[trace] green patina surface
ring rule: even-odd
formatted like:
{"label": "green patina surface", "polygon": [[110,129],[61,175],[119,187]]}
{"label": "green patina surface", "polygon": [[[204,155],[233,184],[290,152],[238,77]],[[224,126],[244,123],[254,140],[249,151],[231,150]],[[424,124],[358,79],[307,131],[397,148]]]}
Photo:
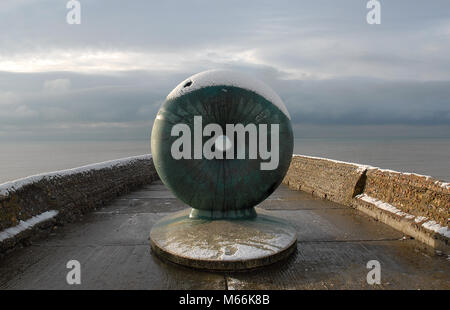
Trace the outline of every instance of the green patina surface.
{"label": "green patina surface", "polygon": [[[152,153],[156,169],[161,179],[168,188],[181,200],[195,209],[191,212],[192,217],[231,218],[252,217],[256,214],[252,208],[269,196],[280,184],[289,167],[293,150],[293,135],[290,120],[279,108],[255,92],[232,86],[209,86],[167,101],[163,104],[154,123],[151,140]],[[268,143],[270,146],[271,124],[279,124],[279,166],[273,170],[260,170],[260,164],[268,160],[255,159],[234,159],[174,159],[171,154],[171,145],[179,136],[171,136],[171,130],[174,125],[182,123],[188,125],[191,130],[191,145],[194,146],[194,119],[197,115],[202,117],[203,126],[212,123],[219,124],[225,133],[226,124],[255,124],[258,129],[260,124],[267,124]],[[202,145],[211,137],[202,137]],[[247,153],[249,141],[247,137],[245,142]]]}

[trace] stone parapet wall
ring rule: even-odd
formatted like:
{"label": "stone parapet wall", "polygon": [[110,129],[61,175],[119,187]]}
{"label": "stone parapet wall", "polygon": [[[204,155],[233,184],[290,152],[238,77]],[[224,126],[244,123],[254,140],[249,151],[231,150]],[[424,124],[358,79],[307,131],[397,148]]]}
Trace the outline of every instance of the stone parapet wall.
{"label": "stone parapet wall", "polygon": [[311,193],[316,196],[356,208],[407,234],[436,248],[443,249],[448,252],[450,233],[449,227],[450,209],[450,185],[431,177],[382,169],[374,167],[308,156],[294,155],[288,172],[283,182],[293,189],[300,190]]}
{"label": "stone parapet wall", "polygon": [[447,184],[427,176],[405,173],[373,168],[368,170],[365,184],[364,193],[372,197],[388,203],[394,206],[404,212],[416,216],[421,216],[432,219],[443,226],[448,226],[450,203],[450,190]]}
{"label": "stone parapet wall", "polygon": [[40,228],[45,229],[55,224],[74,221],[83,214],[105,204],[118,196],[158,179],[150,154],[85,166],[79,168],[38,175],[6,183],[0,185],[0,253],[12,247],[27,238],[39,233]]}
{"label": "stone parapet wall", "polygon": [[[284,180],[291,188],[311,193],[316,196],[356,208],[399,230],[443,251],[448,252],[450,233],[449,227],[450,193],[450,184],[425,176],[380,169],[374,167],[308,156],[294,155],[288,172]],[[78,168],[33,176],[0,185],[0,253],[28,240],[47,234],[54,225],[73,221],[86,212],[101,206],[118,196],[158,179],[150,154],[85,166]]]}
{"label": "stone parapet wall", "polygon": [[321,158],[306,156],[294,155],[291,162],[288,172],[283,182],[293,189],[305,191],[319,197],[323,198],[346,205],[350,205],[353,197],[362,192],[362,177],[369,166],[366,166]]}

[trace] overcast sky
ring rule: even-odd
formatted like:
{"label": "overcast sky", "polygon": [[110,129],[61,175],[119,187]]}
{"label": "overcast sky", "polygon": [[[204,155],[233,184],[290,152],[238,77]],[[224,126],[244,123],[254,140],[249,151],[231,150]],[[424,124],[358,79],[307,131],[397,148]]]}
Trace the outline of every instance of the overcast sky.
{"label": "overcast sky", "polygon": [[215,1],[81,0],[81,25],[66,24],[66,0],[0,0],[0,139],[148,139],[155,114],[166,96],[176,85],[188,76],[207,69],[226,68],[244,71],[265,81],[278,92],[290,112],[297,137],[344,135],[368,136],[375,135],[450,136],[450,1],[381,0],[381,25],[369,25],[366,21],[366,0],[254,1]]}

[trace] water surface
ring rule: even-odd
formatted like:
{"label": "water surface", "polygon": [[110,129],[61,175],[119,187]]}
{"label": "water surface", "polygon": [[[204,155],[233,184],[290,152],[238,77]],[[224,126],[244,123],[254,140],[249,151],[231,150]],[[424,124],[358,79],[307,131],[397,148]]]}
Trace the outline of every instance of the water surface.
{"label": "water surface", "polygon": [[[294,153],[329,158],[345,161],[353,162],[406,172],[413,172],[432,176],[442,180],[450,181],[450,138],[437,139],[421,138],[397,138],[393,139],[373,138],[368,139],[340,138],[324,138],[314,139],[295,139]],[[0,183],[35,174],[76,167],[83,165],[114,159],[150,153],[150,141],[103,141],[99,142],[87,141],[62,141],[60,142],[0,142]]]}

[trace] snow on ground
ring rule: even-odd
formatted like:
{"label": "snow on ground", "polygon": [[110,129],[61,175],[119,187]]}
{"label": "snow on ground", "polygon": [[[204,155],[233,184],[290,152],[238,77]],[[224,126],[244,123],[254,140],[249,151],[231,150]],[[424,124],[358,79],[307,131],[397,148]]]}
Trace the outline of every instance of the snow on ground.
{"label": "snow on ground", "polygon": [[427,220],[428,220],[428,218],[423,216],[418,216],[415,218],[415,222],[418,223],[423,222]]}
{"label": "snow on ground", "polygon": [[395,214],[399,216],[404,217],[408,219],[412,219],[415,217],[402,211],[390,204],[364,194],[360,194],[355,197],[358,198],[364,201],[372,204],[379,208],[384,210]]}
{"label": "snow on ground", "polygon": [[58,211],[54,210],[50,210],[52,211],[47,211],[31,218],[25,221],[21,221],[18,225],[9,228],[1,232],[0,233],[0,242],[13,237],[20,233],[21,232],[34,226],[42,222],[52,218],[55,217],[58,213]]}
{"label": "snow on ground", "polygon": [[[419,223],[424,221],[428,218],[421,216],[416,216],[406,213],[387,203],[377,199],[369,196],[365,194],[361,194],[356,196],[356,198],[360,199],[373,205],[380,209],[390,212],[410,220],[414,219],[415,223]],[[441,226],[436,222],[432,220],[424,222],[421,226],[428,230],[430,230],[445,236],[445,237],[450,238],[450,230],[446,227]]]}
{"label": "snow on ground", "polygon": [[422,224],[423,227],[429,230],[431,230],[435,232],[445,236],[448,238],[450,238],[450,231],[447,227],[443,227],[439,225],[439,224],[432,220],[431,220]]}
{"label": "snow on ground", "polygon": [[26,185],[34,183],[44,179],[50,179],[55,177],[59,177],[81,173],[83,173],[92,170],[99,170],[107,168],[123,166],[128,164],[134,161],[139,160],[151,159],[150,153],[145,155],[136,156],[114,160],[107,161],[83,166],[76,168],[46,173],[39,174],[0,184],[0,196],[7,196],[11,192],[15,191],[21,188]]}
{"label": "snow on ground", "polygon": [[291,119],[288,111],[281,99],[271,88],[262,82],[247,75],[242,73],[229,70],[209,70],[194,75],[181,82],[167,97],[167,99],[173,99],[199,89],[210,86],[231,86],[238,87],[252,91],[260,95],[275,105],[290,119]]}

